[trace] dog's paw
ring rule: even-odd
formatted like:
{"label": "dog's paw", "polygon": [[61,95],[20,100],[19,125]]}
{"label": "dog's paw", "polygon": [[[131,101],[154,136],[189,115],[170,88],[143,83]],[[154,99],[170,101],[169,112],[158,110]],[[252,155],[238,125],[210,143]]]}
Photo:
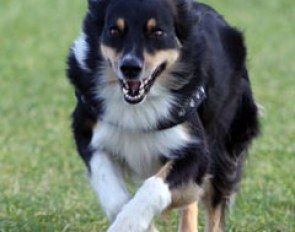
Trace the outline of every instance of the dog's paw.
{"label": "dog's paw", "polygon": [[108,230],[107,232],[159,232],[158,230],[153,223],[148,226],[149,221],[143,221],[142,218],[140,222],[140,219],[135,215],[130,217],[125,215],[126,216],[118,215],[118,217]]}
{"label": "dog's paw", "polygon": [[146,232],[159,232],[159,230],[155,227],[154,223],[153,225],[152,223]]}
{"label": "dog's paw", "polygon": [[114,221],[116,217],[119,213],[120,211],[123,207],[125,202],[121,202],[117,201],[118,202],[110,202],[109,204],[109,208],[107,208],[106,207],[105,212],[107,216],[110,221]]}
{"label": "dog's paw", "polygon": [[108,230],[107,232],[144,232],[148,231],[149,225],[138,217],[135,216],[137,215],[125,215],[119,214],[117,218]]}
{"label": "dog's paw", "polygon": [[150,177],[152,178],[147,179],[141,187],[136,193],[133,199],[132,199],[124,206],[111,226],[107,232],[137,232],[158,231],[151,226],[154,216],[160,213],[170,204],[171,200],[171,195],[167,185],[159,178],[155,177]]}

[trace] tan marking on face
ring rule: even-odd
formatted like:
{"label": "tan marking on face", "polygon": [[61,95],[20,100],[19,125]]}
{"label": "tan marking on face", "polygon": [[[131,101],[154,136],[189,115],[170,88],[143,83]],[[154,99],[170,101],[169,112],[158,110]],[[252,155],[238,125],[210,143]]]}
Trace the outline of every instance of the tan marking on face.
{"label": "tan marking on face", "polygon": [[124,31],[126,24],[125,25],[125,20],[122,18],[118,18],[116,22],[116,24],[120,31]]}
{"label": "tan marking on face", "polygon": [[156,27],[157,23],[155,19],[153,18],[152,18],[148,20],[147,23],[147,31],[151,31]]}
{"label": "tan marking on face", "polygon": [[106,78],[107,78],[106,80],[107,84],[112,85],[117,85],[118,83],[118,78],[117,78],[115,73],[113,69],[109,66],[105,69],[104,69],[103,73]]}
{"label": "tan marking on face", "polygon": [[[154,54],[149,54],[148,52],[144,51],[145,71],[146,76],[150,76],[159,66],[165,62],[167,62],[167,64],[166,68],[163,73],[159,76],[158,81],[159,83],[164,82],[165,82],[165,78],[166,79],[164,74],[169,72],[172,68],[176,62],[179,56],[179,51],[176,49],[168,49],[164,50],[160,50]],[[165,83],[161,84],[165,85]]]}
{"label": "tan marking on face", "polygon": [[180,215],[179,230],[177,231],[186,232],[194,232],[198,231],[198,202],[194,202],[185,207],[180,210]]}
{"label": "tan marking on face", "polygon": [[163,84],[161,85],[165,85],[167,84],[162,82],[165,82],[167,78],[164,77],[167,76],[163,74],[167,74],[172,67],[174,63],[175,63],[179,56],[179,51],[176,49],[167,49],[165,50],[161,50],[153,54],[151,54],[146,51],[143,52],[144,62],[145,63],[144,68],[144,76],[147,77],[151,76],[159,66],[165,62],[167,62],[167,64],[166,68],[163,72],[158,78],[158,83]]}
{"label": "tan marking on face", "polygon": [[179,51],[176,49],[165,49],[167,50],[162,50],[158,51],[154,54],[149,54],[148,52],[144,51],[144,59],[147,66],[153,68],[151,67],[156,68],[164,62],[167,62],[168,66],[173,65],[171,64],[175,63],[179,56]]}
{"label": "tan marking on face", "polygon": [[101,50],[102,54],[106,61],[107,60],[113,62],[117,59],[118,59],[118,55],[114,49],[108,46],[101,44]]}
{"label": "tan marking on face", "polygon": [[103,56],[106,61],[111,63],[111,66],[108,65],[104,70],[104,72],[105,76],[109,79],[107,81],[111,83],[117,83],[117,80],[116,73],[118,69],[119,58],[121,57],[121,54],[116,52],[114,49],[108,46],[101,44],[101,52]]}

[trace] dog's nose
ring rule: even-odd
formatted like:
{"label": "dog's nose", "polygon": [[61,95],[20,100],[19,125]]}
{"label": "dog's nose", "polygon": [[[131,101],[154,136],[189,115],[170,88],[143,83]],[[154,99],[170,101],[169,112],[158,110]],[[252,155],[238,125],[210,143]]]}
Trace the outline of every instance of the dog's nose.
{"label": "dog's nose", "polygon": [[138,58],[134,57],[127,57],[123,59],[121,64],[120,67],[122,73],[126,79],[135,79],[139,78],[140,72],[141,74],[142,66],[143,66],[141,61]]}

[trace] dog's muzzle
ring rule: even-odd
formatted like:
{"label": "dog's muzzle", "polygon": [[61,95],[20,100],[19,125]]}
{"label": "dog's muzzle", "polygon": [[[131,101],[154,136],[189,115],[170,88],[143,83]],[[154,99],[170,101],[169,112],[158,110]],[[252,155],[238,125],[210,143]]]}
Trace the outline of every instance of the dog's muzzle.
{"label": "dog's muzzle", "polygon": [[152,75],[147,78],[145,78],[141,80],[137,79],[140,74],[137,74],[141,72],[141,67],[139,72],[139,67],[135,68],[135,67],[130,68],[130,67],[126,69],[126,67],[122,70],[122,66],[121,69],[124,76],[125,76],[124,72],[128,75],[129,78],[120,79],[121,84],[125,101],[131,104],[136,104],[142,102],[145,98],[146,94],[149,92],[157,77],[166,69],[167,64],[168,63],[164,62],[162,64],[158,66],[152,74]]}

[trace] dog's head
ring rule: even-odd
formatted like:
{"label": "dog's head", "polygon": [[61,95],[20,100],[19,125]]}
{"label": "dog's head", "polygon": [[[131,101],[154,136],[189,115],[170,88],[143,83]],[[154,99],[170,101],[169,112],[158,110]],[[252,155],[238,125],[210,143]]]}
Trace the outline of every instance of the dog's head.
{"label": "dog's head", "polygon": [[[121,84],[122,95],[127,102],[131,104],[135,104],[143,101],[153,87],[154,83],[159,80],[168,72],[178,60],[181,52],[182,41],[187,30],[181,23],[182,17],[186,17],[185,13],[190,8],[191,1],[185,0],[88,0],[90,5],[99,2],[104,2],[105,6],[104,10],[103,23],[100,39],[99,48],[103,59],[107,62],[109,78],[115,79]],[[90,7],[94,14],[97,7]]]}

